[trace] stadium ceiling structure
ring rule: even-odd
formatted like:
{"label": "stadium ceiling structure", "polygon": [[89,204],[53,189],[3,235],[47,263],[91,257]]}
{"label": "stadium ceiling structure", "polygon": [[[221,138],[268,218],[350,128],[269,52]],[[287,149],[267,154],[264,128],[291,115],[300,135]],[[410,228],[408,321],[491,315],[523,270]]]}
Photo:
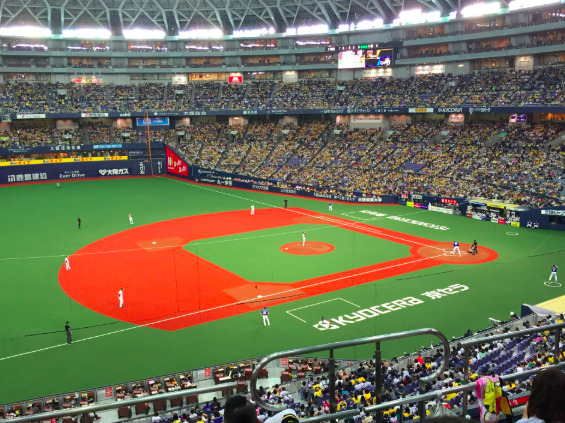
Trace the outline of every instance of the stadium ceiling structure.
{"label": "stadium ceiling structure", "polygon": [[278,32],[284,32],[286,28],[302,25],[328,24],[330,28],[336,28],[339,24],[354,23],[363,20],[381,18],[389,22],[403,10],[419,7],[426,11],[440,11],[444,14],[459,8],[458,0],[8,0],[0,2],[0,26],[25,25],[37,25],[50,28],[55,35],[64,29],[83,28],[109,28],[114,35],[122,35],[122,30],[143,28],[164,30],[169,35],[175,35],[180,31],[191,29],[203,29],[218,28],[228,33],[236,30],[261,27],[272,27]]}

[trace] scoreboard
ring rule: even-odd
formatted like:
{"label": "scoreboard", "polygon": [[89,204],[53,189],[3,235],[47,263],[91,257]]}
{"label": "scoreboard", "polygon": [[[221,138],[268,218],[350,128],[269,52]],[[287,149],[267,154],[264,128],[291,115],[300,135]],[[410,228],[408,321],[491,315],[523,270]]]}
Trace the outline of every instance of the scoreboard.
{"label": "scoreboard", "polygon": [[364,45],[346,46],[328,46],[326,50],[338,52],[338,69],[354,69],[363,68],[384,67],[393,66],[394,62],[394,49],[391,47],[382,47],[377,44],[362,44]]}

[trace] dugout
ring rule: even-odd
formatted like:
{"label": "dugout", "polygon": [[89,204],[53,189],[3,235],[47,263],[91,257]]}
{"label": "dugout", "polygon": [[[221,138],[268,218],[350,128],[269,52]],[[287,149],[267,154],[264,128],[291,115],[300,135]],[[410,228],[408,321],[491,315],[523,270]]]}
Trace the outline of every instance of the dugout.
{"label": "dugout", "polygon": [[526,210],[520,213],[521,222],[521,226],[525,226],[527,221],[534,221],[539,223],[539,229],[550,229],[565,230],[565,206],[555,206],[553,207]]}

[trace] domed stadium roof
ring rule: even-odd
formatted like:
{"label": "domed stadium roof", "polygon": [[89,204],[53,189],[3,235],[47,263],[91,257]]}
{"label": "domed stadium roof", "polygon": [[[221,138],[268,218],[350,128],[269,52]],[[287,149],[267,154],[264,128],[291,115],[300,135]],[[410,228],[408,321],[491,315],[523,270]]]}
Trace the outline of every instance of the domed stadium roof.
{"label": "domed stadium roof", "polygon": [[109,28],[114,35],[121,35],[124,29],[162,29],[169,35],[177,35],[179,31],[190,29],[203,29],[218,28],[229,34],[236,30],[263,27],[274,28],[276,32],[284,32],[288,28],[301,25],[327,24],[331,28],[337,28],[338,24],[351,23],[369,19],[382,18],[386,21],[392,20],[399,12],[408,8],[419,7],[425,10],[436,10],[447,12],[457,9],[459,5],[450,0],[409,0],[410,4],[402,0],[9,0],[0,4],[0,26],[37,25],[50,28],[55,35],[64,29],[81,28]]}

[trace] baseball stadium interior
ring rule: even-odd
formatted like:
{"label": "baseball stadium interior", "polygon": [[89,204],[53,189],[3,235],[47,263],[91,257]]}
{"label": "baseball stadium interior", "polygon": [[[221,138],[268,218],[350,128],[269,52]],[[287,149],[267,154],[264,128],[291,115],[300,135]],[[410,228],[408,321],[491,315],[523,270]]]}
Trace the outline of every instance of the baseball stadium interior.
{"label": "baseball stadium interior", "polygon": [[[484,297],[512,297],[497,310],[481,305],[481,297],[451,305],[453,314],[472,308],[478,322],[468,326],[463,318],[444,335],[443,329],[422,329],[417,314],[400,330],[392,324],[368,332],[350,328],[354,317],[315,316],[290,312],[310,307],[310,302],[288,311],[292,299],[261,303],[262,294],[246,310],[223,315],[223,302],[194,324],[206,329],[211,322],[250,312],[257,323],[261,308],[271,312],[268,330],[277,333],[276,309],[287,318],[309,323],[309,331],[281,334],[302,339],[288,347],[253,347],[262,337],[238,339],[226,330],[226,345],[210,344],[205,329],[153,327],[172,318],[166,313],[120,317],[113,304],[87,305],[80,295],[97,297],[96,284],[79,295],[71,272],[80,272],[81,258],[97,252],[56,254],[59,261],[45,278],[68,309],[53,306],[48,313],[67,325],[68,344],[71,344],[70,327],[88,325],[69,314],[82,306],[105,316],[90,327],[127,322],[116,333],[141,325],[144,335],[126,356],[106,350],[106,360],[141,362],[126,381],[103,366],[91,366],[91,358],[66,356],[97,374],[84,381],[80,371],[50,386],[49,376],[66,368],[42,355],[62,348],[67,355],[80,346],[81,331],[75,330],[72,345],[59,344],[64,337],[62,324],[53,341],[41,341],[44,333],[53,333],[39,323],[13,323],[10,311],[34,306],[6,293],[0,301],[6,313],[0,334],[0,373],[6,387],[0,388],[0,418],[25,422],[251,423],[234,419],[225,403],[241,394],[255,406],[258,423],[339,421],[344,423],[399,422],[435,418],[511,422],[528,417],[532,423],[565,422],[565,292],[557,277],[559,264],[565,266],[565,0],[4,0],[0,5],[0,197],[4,209],[41,207],[33,201],[94,181],[104,183],[72,194],[79,202],[107,191],[126,198],[131,191],[148,189],[144,204],[159,193],[161,185],[109,185],[124,180],[165,179],[213,190],[226,190],[223,199],[210,197],[214,207],[193,214],[233,212],[244,207],[259,218],[267,204],[296,213],[349,207],[341,219],[381,218],[398,210],[387,222],[440,233],[465,222],[467,238],[460,251],[452,239],[437,237],[468,257],[470,267],[490,269],[505,262],[502,236],[553,275],[534,288],[516,280],[496,290],[498,276],[483,294]],[[16,231],[0,249],[0,273],[5,293],[21,282],[30,293],[36,289],[24,282],[25,268],[50,257],[51,252],[21,249]],[[186,361],[152,368],[152,360],[142,363],[145,349],[160,348],[167,361],[168,332],[192,330],[183,345],[171,341],[170,348],[185,348]],[[426,301],[452,296],[486,275],[451,281],[451,287],[425,293]],[[547,403],[554,414],[530,414],[526,403],[541,401],[536,382],[552,386]],[[217,362],[209,349],[230,349],[229,342],[246,344],[245,349],[232,351],[233,362]],[[100,230],[93,239],[77,238],[75,250],[130,228]],[[340,293],[351,287],[307,292],[309,296],[331,292],[344,296],[314,303],[355,304]],[[148,224],[179,218],[183,215],[159,213],[147,204]],[[189,252],[214,262],[217,253],[184,241]],[[360,321],[408,306],[353,313]],[[402,350],[381,350],[381,344],[406,337]],[[127,309],[133,288],[120,289],[119,307]],[[81,212],[77,226],[82,233],[90,228],[87,211]],[[221,262],[239,277],[246,263]],[[230,208],[225,203],[248,196],[255,202]],[[141,208],[119,212],[137,224]],[[64,208],[44,204],[46,214],[64,214]],[[30,360],[46,370],[42,375],[27,370]],[[198,289],[198,305],[173,312],[204,310]],[[248,279],[281,282],[271,275],[277,267],[266,263],[270,279]],[[152,248],[148,237],[136,241],[140,248]],[[43,245],[62,233],[44,233]],[[95,343],[102,332],[89,333],[88,342]],[[99,213],[113,206],[111,201],[101,202]],[[287,270],[293,283],[304,278]],[[199,348],[199,361],[190,361],[194,349]],[[9,385],[18,378],[27,389]],[[373,263],[352,264],[344,272]]]}

